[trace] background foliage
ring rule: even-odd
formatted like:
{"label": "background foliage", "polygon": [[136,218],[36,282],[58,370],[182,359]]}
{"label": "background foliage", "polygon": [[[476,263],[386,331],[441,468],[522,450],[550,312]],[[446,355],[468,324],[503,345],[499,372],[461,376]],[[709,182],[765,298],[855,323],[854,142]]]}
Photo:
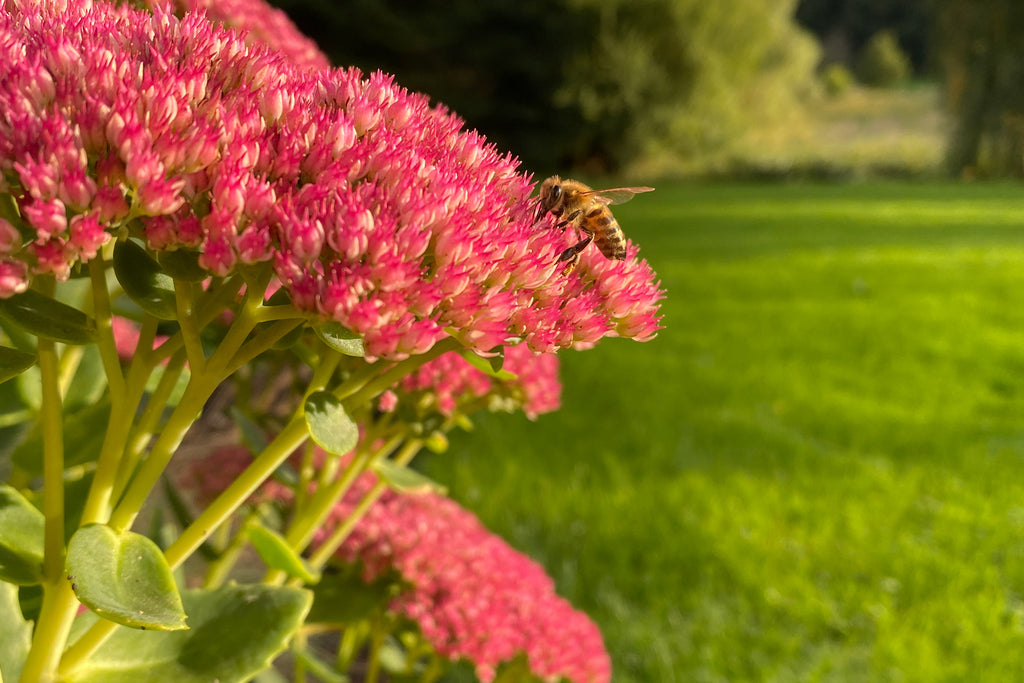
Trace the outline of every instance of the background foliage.
{"label": "background foliage", "polygon": [[[1024,57],[1015,38],[1022,30],[1022,10],[1014,0],[977,3],[964,0],[783,0],[728,0],[712,3],[695,0],[498,0],[482,3],[471,0],[380,1],[276,0],[338,63],[394,72],[403,84],[451,107],[502,149],[512,151],[539,175],[566,170],[719,173],[737,156],[758,157],[751,149],[778,136],[780,128],[800,126],[822,106],[818,81],[835,86],[815,69],[838,63],[852,70],[869,60],[870,40],[881,32],[894,38],[886,48],[889,71],[907,61],[912,76],[943,83],[943,103],[957,123],[948,133],[946,168],[954,174],[1021,175],[1024,171],[1024,105],[1019,101]],[[892,85],[903,78],[867,77],[873,84]]]}
{"label": "background foliage", "polygon": [[696,0],[645,0],[641,2],[578,0],[406,2],[395,0],[336,3],[279,0],[279,4],[328,52],[334,62],[393,72],[406,87],[425,92],[459,113],[501,147],[512,151],[540,174],[575,166],[610,171],[656,149],[686,156],[722,146],[741,129],[766,117],[782,116],[810,86],[816,59],[815,46],[792,21],[793,3],[758,0],[707,3]]}

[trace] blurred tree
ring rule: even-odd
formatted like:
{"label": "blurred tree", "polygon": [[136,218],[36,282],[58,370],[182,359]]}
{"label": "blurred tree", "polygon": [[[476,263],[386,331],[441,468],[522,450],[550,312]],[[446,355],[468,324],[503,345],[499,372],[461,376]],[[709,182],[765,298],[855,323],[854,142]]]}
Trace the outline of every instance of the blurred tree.
{"label": "blurred tree", "polygon": [[860,53],[871,38],[881,30],[891,30],[895,33],[902,48],[909,58],[915,72],[922,73],[931,70],[932,11],[934,0],[800,0],[796,12],[796,19],[816,35],[822,43],[827,62],[840,62],[852,68],[855,56]]}
{"label": "blurred tree", "polygon": [[691,155],[725,146],[746,126],[771,116],[783,116],[812,85],[817,46],[792,21],[795,0],[557,0],[290,0],[275,0],[337,63],[393,73],[402,85],[428,94],[452,108],[502,149],[512,150],[539,174],[583,165],[593,171],[610,171],[651,152]]}
{"label": "blurred tree", "polygon": [[790,115],[801,99],[815,88],[813,73],[818,56],[816,43],[796,26],[792,18],[794,2],[774,0],[734,0],[710,3],[703,0],[575,0],[574,6],[599,11],[599,25],[588,50],[577,55],[569,64],[566,81],[558,93],[558,103],[580,110],[590,135],[585,151],[593,159],[606,159],[610,167],[644,155],[669,153],[688,157],[727,147],[746,128]]}
{"label": "blurred tree", "polygon": [[911,67],[908,59],[902,50],[895,32],[891,30],[880,30],[865,45],[860,54],[857,65],[857,74],[860,81],[866,85],[885,88],[895,86],[905,81],[909,76]]}
{"label": "blurred tree", "polygon": [[513,151],[531,168],[546,173],[573,163],[574,137],[583,128],[580,112],[570,106],[557,106],[554,94],[561,85],[566,62],[590,43],[596,26],[596,14],[568,8],[563,0],[347,0],[272,0],[321,46],[336,65],[354,65],[369,73],[378,69],[394,74],[402,86],[426,94],[461,115],[471,127],[481,130],[500,150]]}
{"label": "blurred tree", "polygon": [[956,175],[980,173],[1004,176],[1024,176],[1024,40],[1024,4],[1019,0],[937,0],[938,45],[944,74],[947,100],[956,117],[956,124],[946,153],[949,170]]}

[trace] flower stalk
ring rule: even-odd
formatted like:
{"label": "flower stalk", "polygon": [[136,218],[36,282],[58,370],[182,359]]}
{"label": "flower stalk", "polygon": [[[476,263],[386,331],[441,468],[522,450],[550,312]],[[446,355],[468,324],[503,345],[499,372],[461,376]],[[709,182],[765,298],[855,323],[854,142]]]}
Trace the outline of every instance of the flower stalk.
{"label": "flower stalk", "polygon": [[58,384],[59,362],[55,342],[40,338],[38,350],[42,392],[41,427],[43,438],[43,511],[45,522],[43,573],[43,602],[40,613],[40,625],[34,633],[32,646],[23,668],[22,680],[37,680],[43,683],[54,681],[62,647],[70,631],[77,603],[64,576],[65,549],[64,542],[64,451],[62,417],[62,399]]}

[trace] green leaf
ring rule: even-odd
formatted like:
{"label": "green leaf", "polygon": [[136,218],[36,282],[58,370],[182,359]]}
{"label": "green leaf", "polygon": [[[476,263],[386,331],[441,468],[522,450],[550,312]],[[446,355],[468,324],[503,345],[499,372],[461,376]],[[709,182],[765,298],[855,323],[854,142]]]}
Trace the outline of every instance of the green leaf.
{"label": "green leaf", "polygon": [[399,492],[419,494],[434,492],[445,496],[447,489],[419,472],[387,460],[380,460],[373,463],[371,467],[391,488]]}
{"label": "green leaf", "polygon": [[308,584],[314,584],[320,579],[319,574],[312,571],[307,564],[280,534],[254,522],[249,524],[246,529],[248,536],[254,547],[268,567],[282,571],[292,577],[296,577]]}
{"label": "green leaf", "polygon": [[74,410],[84,405],[95,404],[100,398],[107,388],[107,380],[100,353],[97,345],[89,345],[82,348],[78,366],[64,399],[63,406],[65,410]]}
{"label": "green leaf", "polygon": [[346,328],[336,321],[328,321],[317,325],[313,328],[318,337],[331,348],[346,355],[360,357],[364,356],[364,350],[362,338],[357,334]]}
{"label": "green leaf", "polygon": [[[8,324],[6,325],[0,324],[0,336],[5,343],[18,350],[28,353],[35,354],[37,349],[37,337],[19,326]],[[0,323],[4,320],[0,318]]]}
{"label": "green leaf", "polygon": [[253,453],[261,453],[267,446],[268,441],[265,430],[236,406],[231,406],[229,413],[241,433],[243,444]]}
{"label": "green leaf", "polygon": [[478,355],[470,349],[463,349],[458,353],[475,368],[494,378],[505,381],[514,380],[517,376],[513,373],[502,369],[504,357],[503,350],[497,355],[490,358],[485,358]]}
{"label": "green leaf", "polygon": [[346,413],[340,400],[329,392],[321,391],[311,395],[305,402],[305,417],[309,433],[314,442],[331,454],[340,455],[350,452],[357,444],[359,436],[358,427]]}
{"label": "green leaf", "polygon": [[[240,683],[267,669],[302,624],[312,600],[312,593],[304,588],[276,587],[261,584],[244,586],[231,585],[211,590],[186,590],[181,594],[189,616],[190,631],[148,632],[118,629],[90,657],[84,666],[67,675],[67,683],[187,683]],[[95,622],[95,615],[87,614],[76,620],[72,640]]]}
{"label": "green leaf", "polygon": [[172,278],[188,282],[202,282],[212,275],[199,264],[200,251],[190,249],[176,249],[158,251],[156,260],[160,267]]}
{"label": "green leaf", "polygon": [[30,354],[7,347],[0,347],[0,383],[4,382],[20,374],[36,363],[36,357],[34,354]]}
{"label": "green leaf", "polygon": [[24,619],[19,602],[17,587],[9,583],[0,583],[0,681],[5,680],[15,682],[19,680],[22,668],[31,644],[32,625]]}
{"label": "green leaf", "polygon": [[37,364],[18,375],[16,379],[15,384],[20,401],[23,405],[36,411],[40,409],[42,404],[41,373]]}
{"label": "green leaf", "polygon": [[386,575],[369,584],[363,581],[356,566],[350,566],[323,576],[314,589],[314,601],[307,622],[339,625],[352,624],[365,620],[383,611],[400,590],[400,583],[395,576]]}
{"label": "green leaf", "polygon": [[0,488],[0,580],[20,585],[30,585],[40,583],[42,579],[42,568],[44,549],[44,530],[45,522],[43,514],[10,485],[2,484]]}
{"label": "green leaf", "polygon": [[123,240],[115,246],[113,259],[114,271],[118,281],[130,299],[146,312],[159,319],[172,320],[177,318],[173,278],[165,272],[141,245],[132,240]]}
{"label": "green leaf", "polygon": [[[77,468],[64,472],[64,521],[65,543],[69,542],[71,537],[81,525],[82,517],[95,472],[93,468]],[[42,490],[35,492],[33,501],[38,507],[42,508]]]}
{"label": "green leaf", "polygon": [[129,531],[117,531],[106,525],[90,524],[78,530],[69,543],[67,561],[68,577],[79,600],[102,617],[133,628],[169,631],[189,628],[185,622],[186,617],[171,570],[158,546],[145,536]]}
{"label": "green leaf", "polygon": [[[65,468],[97,460],[106,431],[110,410],[109,397],[104,397],[102,401],[89,405],[81,406],[77,411],[67,412],[62,416],[65,450]],[[30,474],[37,476],[42,474],[42,437],[40,424],[36,423],[27,438],[14,450],[12,457],[15,463]]]}
{"label": "green leaf", "polygon": [[29,290],[5,299],[0,298],[0,318],[37,336],[74,345],[86,344],[94,342],[97,334],[95,321],[81,311],[34,290]]}

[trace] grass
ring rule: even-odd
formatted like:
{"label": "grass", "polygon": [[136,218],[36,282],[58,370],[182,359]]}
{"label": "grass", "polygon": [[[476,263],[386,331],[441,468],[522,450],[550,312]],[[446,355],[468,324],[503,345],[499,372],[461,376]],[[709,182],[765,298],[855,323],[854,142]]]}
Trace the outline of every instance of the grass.
{"label": "grass", "polygon": [[1024,673],[1024,378],[1024,192],[1013,185],[868,184],[837,186],[665,186],[616,212],[659,273],[668,291],[663,332],[647,345],[609,339],[592,351],[563,354],[564,409],[533,422],[503,415],[485,416],[475,432],[455,438],[449,453],[428,463],[430,471],[495,531],[546,565],[561,593],[596,619],[605,635],[619,682],[736,681],[927,681],[1020,680]]}

